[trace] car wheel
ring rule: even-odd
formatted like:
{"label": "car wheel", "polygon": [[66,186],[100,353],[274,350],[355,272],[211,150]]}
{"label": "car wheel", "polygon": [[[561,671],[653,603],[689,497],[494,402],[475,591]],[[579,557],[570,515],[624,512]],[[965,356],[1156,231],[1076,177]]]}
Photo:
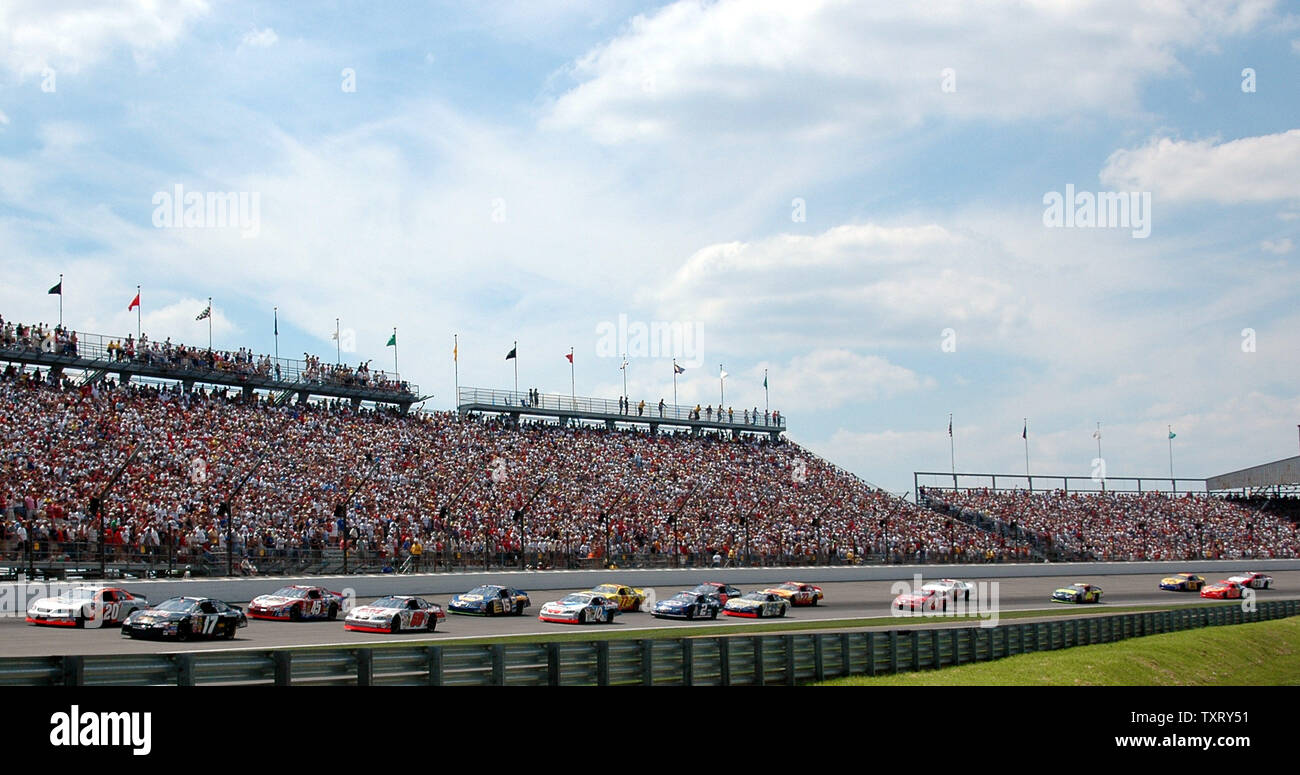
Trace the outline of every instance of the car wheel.
{"label": "car wheel", "polygon": [[191,624],[187,621],[178,627],[177,632],[177,641],[188,641],[191,635]]}
{"label": "car wheel", "polygon": [[524,607],[523,603],[516,603],[514,613],[517,616],[522,616],[524,612]]}
{"label": "car wheel", "polygon": [[967,589],[964,592],[964,599],[969,602],[970,595],[970,591],[971,590]]}
{"label": "car wheel", "polygon": [[400,632],[401,628],[401,622],[400,615],[395,615],[390,623],[390,632],[395,634]]}
{"label": "car wheel", "polygon": [[947,601],[946,597],[945,597],[942,604],[942,610],[946,612],[947,608]]}
{"label": "car wheel", "polygon": [[431,633],[436,630],[437,621],[437,617],[434,615],[429,615],[426,627],[426,631]]}
{"label": "car wheel", "polygon": [[84,628],[86,624],[85,616],[80,615],[76,617],[75,623],[75,627],[80,628]]}
{"label": "car wheel", "polygon": [[818,600],[816,596],[813,596],[810,605],[814,607],[818,605]]}
{"label": "car wheel", "polygon": [[235,639],[238,627],[236,623],[230,622],[224,636],[224,638],[228,640],[233,640]]}
{"label": "car wheel", "polygon": [[339,609],[337,604],[331,604],[328,611],[328,621],[335,621],[337,617]]}
{"label": "car wheel", "polygon": [[711,609],[710,616],[710,620],[717,620],[719,613],[719,609],[713,608],[715,609]]}
{"label": "car wheel", "polygon": [[689,620],[693,620],[695,617],[695,613],[694,609],[688,610],[686,618]]}
{"label": "car wheel", "polygon": [[585,609],[579,612],[577,620],[578,624],[582,625],[586,623],[587,619]]}
{"label": "car wheel", "polygon": [[783,606],[779,608],[778,617],[785,617],[787,612],[787,607]]}
{"label": "car wheel", "polygon": [[302,615],[301,608],[297,606],[293,606],[290,610],[290,620],[294,622],[300,622],[302,619]]}

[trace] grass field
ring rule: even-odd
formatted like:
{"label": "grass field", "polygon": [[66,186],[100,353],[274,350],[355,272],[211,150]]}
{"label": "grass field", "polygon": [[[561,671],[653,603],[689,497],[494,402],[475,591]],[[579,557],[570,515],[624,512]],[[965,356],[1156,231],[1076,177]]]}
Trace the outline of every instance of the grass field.
{"label": "grass field", "polygon": [[1143,637],[1110,644],[1076,647],[1063,650],[1014,656],[991,662],[887,676],[837,679],[818,684],[832,686],[1045,685],[1119,685],[1142,686],[1165,685],[1300,685],[1300,616],[1263,622],[1206,628]]}

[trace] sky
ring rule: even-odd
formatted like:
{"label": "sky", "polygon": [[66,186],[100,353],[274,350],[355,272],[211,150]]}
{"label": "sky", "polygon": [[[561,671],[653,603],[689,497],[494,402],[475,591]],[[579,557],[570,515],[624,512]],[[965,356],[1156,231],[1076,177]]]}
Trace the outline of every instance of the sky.
{"label": "sky", "polygon": [[460,386],[511,389],[515,373],[505,354],[518,342],[519,387],[568,394],[572,347],[577,394],[616,398],[626,382],[633,401],[673,400],[672,358],[687,366],[677,383],[678,403],[717,405],[721,390],[736,413],[768,402],[786,416],[792,440],[895,493],[912,488],[914,471],[1025,472],[1041,476],[1095,474],[1099,423],[1106,476],[1169,476],[1171,440],[1175,475],[1200,478],[1297,454],[1299,413],[1300,19],[1295,6],[1267,0],[938,1],[922,3],[733,1],[652,3],[599,0],[286,4],[192,0],[0,0],[0,314],[8,321],[56,322],[59,300],[45,292],[64,275],[64,323],[81,332],[126,335],[138,322],[127,306],[141,285],[143,329],[152,337],[205,345],[208,324],[193,320],[212,296],[215,346],[300,357],[304,352],[392,370],[395,327],[400,371],[438,410],[454,407],[453,337],[458,337]]}

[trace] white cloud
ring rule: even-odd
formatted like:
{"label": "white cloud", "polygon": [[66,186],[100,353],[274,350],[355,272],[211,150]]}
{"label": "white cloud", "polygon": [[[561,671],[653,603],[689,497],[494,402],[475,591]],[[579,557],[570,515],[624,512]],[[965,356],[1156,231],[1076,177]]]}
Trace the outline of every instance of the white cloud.
{"label": "white cloud", "polygon": [[[785,406],[806,411],[830,409],[857,402],[893,397],[901,394],[935,387],[935,381],[875,355],[860,355],[845,349],[817,349],[810,353],[792,358],[787,364],[768,367],[780,379],[782,394],[795,399],[785,402]],[[762,369],[767,364],[761,364],[750,377],[750,382],[761,385]]]}
{"label": "white cloud", "polygon": [[272,28],[268,27],[260,30],[256,29],[251,30],[245,34],[242,40],[242,45],[257,48],[268,48],[274,45],[278,42],[278,36]]}
{"label": "white cloud", "polygon": [[1210,140],[1188,141],[1158,138],[1139,148],[1118,150],[1111,155],[1100,175],[1102,183],[1118,189],[1152,191],[1159,200],[1170,201],[1206,200],[1222,203],[1258,202],[1300,198],[1300,129],[1293,129],[1282,133],[1244,138],[1221,143]]}
{"label": "white cloud", "polygon": [[[1017,2],[860,3],[853,0],[722,0],[716,3],[682,0],[631,21],[620,35],[575,60],[564,73],[574,83],[551,103],[546,125],[583,130],[603,142],[668,139],[682,135],[747,136],[763,132],[817,139],[864,130],[897,131],[938,115],[971,118],[1071,117],[1082,111],[1134,112],[1144,81],[1180,70],[1179,51],[1212,46],[1220,39],[1254,29],[1271,11],[1273,0],[1246,0],[1211,5],[1191,0],[1107,0],[1093,3]],[[956,91],[941,90],[941,73],[950,67],[956,76]]]}
{"label": "white cloud", "polygon": [[175,43],[189,25],[209,10],[205,0],[161,0],[157,2],[121,2],[117,0],[69,0],[52,4],[44,0],[9,0],[0,5],[0,65],[21,77],[41,72],[46,66],[59,71],[77,72],[102,60],[118,47],[129,48],[138,61],[146,61],[153,52]]}
{"label": "white cloud", "polygon": [[902,335],[913,337],[922,325],[937,349],[941,327],[958,323],[1001,330],[1021,320],[1024,309],[1018,294],[1006,282],[985,273],[978,260],[990,251],[981,241],[934,224],[890,226],[871,223],[839,226],[813,236],[783,234],[761,240],[707,246],[695,252],[657,293],[657,303],[670,319],[695,321],[709,331],[711,340],[734,350],[754,345],[757,338],[769,353],[774,341],[806,351],[829,345],[840,347],[874,346]]}
{"label": "white cloud", "polygon": [[1260,247],[1264,251],[1278,255],[1283,255],[1289,253],[1293,250],[1293,241],[1289,238],[1284,238],[1275,241],[1271,240],[1265,240],[1261,242]]}
{"label": "white cloud", "polygon": [[0,110],[0,124],[7,125],[10,123],[9,118]]}

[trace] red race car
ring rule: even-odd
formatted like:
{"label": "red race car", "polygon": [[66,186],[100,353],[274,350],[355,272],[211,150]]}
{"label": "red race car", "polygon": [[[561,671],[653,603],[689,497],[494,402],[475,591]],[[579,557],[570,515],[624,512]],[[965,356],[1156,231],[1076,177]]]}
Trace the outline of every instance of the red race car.
{"label": "red race car", "polygon": [[28,608],[25,621],[32,624],[73,627],[95,627],[120,626],[132,612],[148,607],[148,602],[143,596],[135,595],[121,588],[87,585],[66,589],[56,596],[37,599]]}
{"label": "red race car", "polygon": [[816,606],[823,597],[822,589],[818,586],[799,582],[788,581],[779,586],[762,590],[764,592],[778,595],[789,601],[792,606]]}
{"label": "red race car", "polygon": [[948,596],[940,593],[938,589],[924,587],[914,593],[907,593],[898,595],[893,602],[893,607],[898,610],[924,611],[929,610],[947,610]]}
{"label": "red race car", "polygon": [[1205,587],[1200,591],[1200,596],[1204,598],[1223,599],[1240,599],[1243,594],[1243,588],[1239,583],[1229,580],[1222,580],[1214,584]]}
{"label": "red race car", "polygon": [[343,608],[344,598],[340,593],[330,591],[321,587],[294,585],[284,587],[271,594],[258,596],[251,601],[247,610],[247,617],[270,620],[295,621],[318,619],[335,620]]}

